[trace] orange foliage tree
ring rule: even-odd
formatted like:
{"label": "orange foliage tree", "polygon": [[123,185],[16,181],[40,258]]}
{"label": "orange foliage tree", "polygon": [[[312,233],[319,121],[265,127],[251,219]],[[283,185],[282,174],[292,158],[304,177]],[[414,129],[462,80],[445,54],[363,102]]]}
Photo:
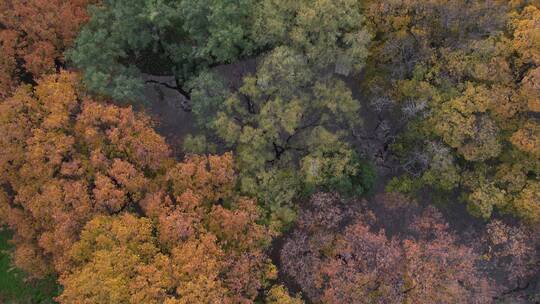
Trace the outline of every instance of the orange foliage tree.
{"label": "orange foliage tree", "polygon": [[169,149],[162,137],[155,133],[148,117],[131,109],[96,102],[90,99],[79,85],[79,77],[74,73],[62,72],[44,77],[34,89],[26,84],[17,89],[13,96],[0,103],[0,144],[4,147],[0,159],[0,219],[14,231],[15,263],[35,277],[51,273],[59,274],[65,289],[58,299],[62,303],[90,302],[97,303],[251,303],[276,275],[276,270],[266,253],[272,234],[267,228],[259,224],[260,214],[255,201],[238,195],[235,188],[237,182],[232,154],[228,153],[221,156],[204,156],[190,155],[180,164],[170,157]]}
{"label": "orange foliage tree", "polygon": [[0,156],[0,188],[3,193],[0,208],[3,221],[16,232],[14,238],[16,244],[15,263],[37,277],[54,270],[61,272],[69,268],[66,257],[68,249],[78,239],[78,234],[86,222],[96,213],[110,214],[125,210],[134,209],[152,183],[149,179],[164,170],[164,165],[169,159],[169,149],[163,138],[155,133],[148,118],[133,112],[131,108],[124,108],[96,103],[88,98],[78,86],[78,77],[74,74],[64,72],[43,78],[35,88],[25,85],[17,89],[13,96],[0,103],[0,145],[4,147]]}
{"label": "orange foliage tree", "polygon": [[73,303],[89,300],[94,303],[252,303],[259,293],[276,275],[276,269],[265,253],[271,234],[264,226],[257,224],[260,214],[254,201],[237,195],[233,189],[236,182],[231,153],[221,156],[188,156],[186,160],[171,167],[166,174],[161,187],[147,193],[139,205],[145,217],[138,218],[126,212],[119,216],[98,217],[89,222],[84,229],[80,239],[72,248],[69,255],[75,266],[62,275],[61,282],[64,286],[64,293],[57,299],[62,303]]}
{"label": "orange foliage tree", "polygon": [[5,97],[17,84],[24,77],[36,77],[53,71],[64,63],[63,54],[64,50],[72,45],[81,25],[87,21],[86,5],[97,1],[89,0],[0,0],[0,97]]}
{"label": "orange foliage tree", "polygon": [[[191,193],[173,200],[167,196],[149,195],[148,204],[159,203],[169,207],[151,217],[137,218],[128,213],[118,216],[96,218],[87,224],[79,241],[73,247],[71,254],[75,267],[63,274],[61,282],[64,286],[64,293],[57,299],[62,303],[72,303],[89,299],[95,303],[251,303],[268,280],[275,277],[275,269],[264,253],[262,244],[267,236],[263,228],[254,222],[258,218],[252,201],[239,201],[230,208],[207,206],[210,210],[197,203]],[[108,284],[96,282],[113,282]]]}

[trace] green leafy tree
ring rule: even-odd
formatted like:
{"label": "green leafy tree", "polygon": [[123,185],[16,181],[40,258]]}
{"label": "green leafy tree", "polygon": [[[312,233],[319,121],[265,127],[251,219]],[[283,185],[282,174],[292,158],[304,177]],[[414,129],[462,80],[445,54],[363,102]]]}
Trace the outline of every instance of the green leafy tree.
{"label": "green leafy tree", "polygon": [[[195,91],[208,102],[200,102],[195,112],[200,123],[225,146],[235,150],[241,178],[240,183],[243,191],[252,195],[257,195],[274,216],[285,222],[290,221],[291,215],[289,208],[292,198],[303,192],[308,192],[318,187],[337,187],[348,193],[362,193],[370,182],[367,174],[363,177],[359,160],[355,152],[347,142],[352,130],[360,127],[361,123],[358,117],[360,105],[344,82],[333,77],[319,77],[303,54],[286,47],[278,47],[261,62],[256,74],[245,77],[242,87],[224,100],[214,100],[217,85],[206,77],[196,84]],[[366,183],[360,182],[365,177]]]}
{"label": "green leafy tree", "polygon": [[334,68],[337,73],[346,74],[363,66],[367,57],[367,46],[371,36],[363,24],[365,19],[362,14],[362,1],[352,0],[317,0],[313,1],[303,0],[297,1],[275,0],[264,0],[255,12],[254,39],[262,44],[271,45],[283,45],[291,47],[304,54],[310,65],[320,68]]}
{"label": "green leafy tree", "polygon": [[104,0],[101,5],[90,7],[91,20],[83,27],[76,41],[74,49],[69,52],[69,57],[75,66],[83,70],[85,75],[84,81],[90,90],[110,96],[118,100],[137,100],[143,86],[142,73],[174,75],[176,82],[175,86],[167,85],[181,93],[185,98],[190,99],[190,93],[185,83],[202,69],[231,61],[251,53],[256,46],[248,36],[250,10],[256,2],[249,0],[212,0],[196,1],[184,0],[180,1],[166,0],[155,1],[135,0]]}

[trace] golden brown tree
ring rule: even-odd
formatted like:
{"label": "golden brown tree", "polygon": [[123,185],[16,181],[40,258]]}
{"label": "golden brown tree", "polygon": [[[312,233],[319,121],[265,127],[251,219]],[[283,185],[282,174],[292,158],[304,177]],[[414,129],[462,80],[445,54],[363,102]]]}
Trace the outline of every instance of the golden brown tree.
{"label": "golden brown tree", "polygon": [[169,149],[163,138],[156,134],[151,127],[152,123],[146,116],[134,113],[131,108],[121,108],[94,102],[79,88],[77,74],[63,72],[42,78],[34,89],[26,85],[17,88],[12,97],[0,103],[0,143],[4,148],[0,158],[0,185],[7,199],[2,201],[2,221],[15,231],[14,239],[16,244],[15,263],[36,277],[54,271],[61,272],[69,268],[66,255],[85,223],[98,213],[108,214],[134,209],[153,183],[149,179],[164,170],[164,164],[169,161]]}
{"label": "golden brown tree", "polygon": [[35,88],[25,85],[18,88],[11,97],[0,103],[0,144],[6,147],[0,157],[0,219],[14,231],[15,263],[36,278],[51,273],[59,274],[65,290],[58,300],[63,303],[251,303],[276,275],[276,270],[266,253],[272,234],[267,228],[259,223],[261,214],[254,200],[238,195],[235,189],[237,181],[232,154],[202,156],[188,155],[183,162],[177,162],[169,156],[169,149],[162,137],[155,133],[148,117],[131,109],[93,101],[80,86],[78,74],[63,72],[43,77]]}
{"label": "golden brown tree", "polygon": [[0,0],[0,97],[5,97],[24,78],[28,79],[32,77],[36,79],[42,75],[52,72],[64,64],[63,52],[72,45],[81,25],[87,21],[86,5],[98,1],[90,0]]}
{"label": "golden brown tree", "polygon": [[[141,211],[145,217],[138,218],[128,212],[119,216],[97,217],[86,225],[80,240],[71,248],[70,257],[74,266],[63,274],[61,281],[65,288],[63,293],[58,299],[62,303],[88,302],[96,303],[251,303],[276,275],[276,270],[265,252],[271,236],[267,228],[257,223],[261,216],[254,201],[237,195],[233,189],[236,182],[231,153],[220,156],[188,156],[185,161],[172,166],[168,171],[164,183],[154,191],[148,192],[140,203]],[[110,282],[110,284],[99,284],[95,282]]]}

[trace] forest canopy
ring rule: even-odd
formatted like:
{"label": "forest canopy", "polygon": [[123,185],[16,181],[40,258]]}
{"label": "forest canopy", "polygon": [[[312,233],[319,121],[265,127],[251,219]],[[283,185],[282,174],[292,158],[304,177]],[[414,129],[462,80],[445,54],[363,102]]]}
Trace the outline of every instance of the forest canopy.
{"label": "forest canopy", "polygon": [[0,0],[0,231],[0,301],[4,303],[186,303],[275,304],[404,303],[538,303],[540,299],[540,2],[536,0],[297,0]]}

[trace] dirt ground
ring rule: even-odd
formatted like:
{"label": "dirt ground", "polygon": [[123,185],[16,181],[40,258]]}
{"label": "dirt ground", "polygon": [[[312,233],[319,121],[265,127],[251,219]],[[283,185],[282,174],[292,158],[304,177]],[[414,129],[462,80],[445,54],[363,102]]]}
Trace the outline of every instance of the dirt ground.
{"label": "dirt ground", "polygon": [[[192,114],[184,110],[181,105],[185,102],[185,98],[178,92],[161,84],[153,83],[145,83],[144,98],[146,102],[144,109],[148,115],[152,117],[156,124],[157,132],[166,138],[173,151],[173,155],[181,159],[183,156],[182,146],[184,137],[194,131],[194,120]],[[248,59],[233,64],[223,65],[216,68],[214,70],[227,80],[227,84],[231,90],[236,90],[241,86],[243,77],[249,73],[254,73],[257,63],[257,59]],[[174,76],[163,76],[144,74],[142,79],[145,81],[150,80],[175,86]]]}

